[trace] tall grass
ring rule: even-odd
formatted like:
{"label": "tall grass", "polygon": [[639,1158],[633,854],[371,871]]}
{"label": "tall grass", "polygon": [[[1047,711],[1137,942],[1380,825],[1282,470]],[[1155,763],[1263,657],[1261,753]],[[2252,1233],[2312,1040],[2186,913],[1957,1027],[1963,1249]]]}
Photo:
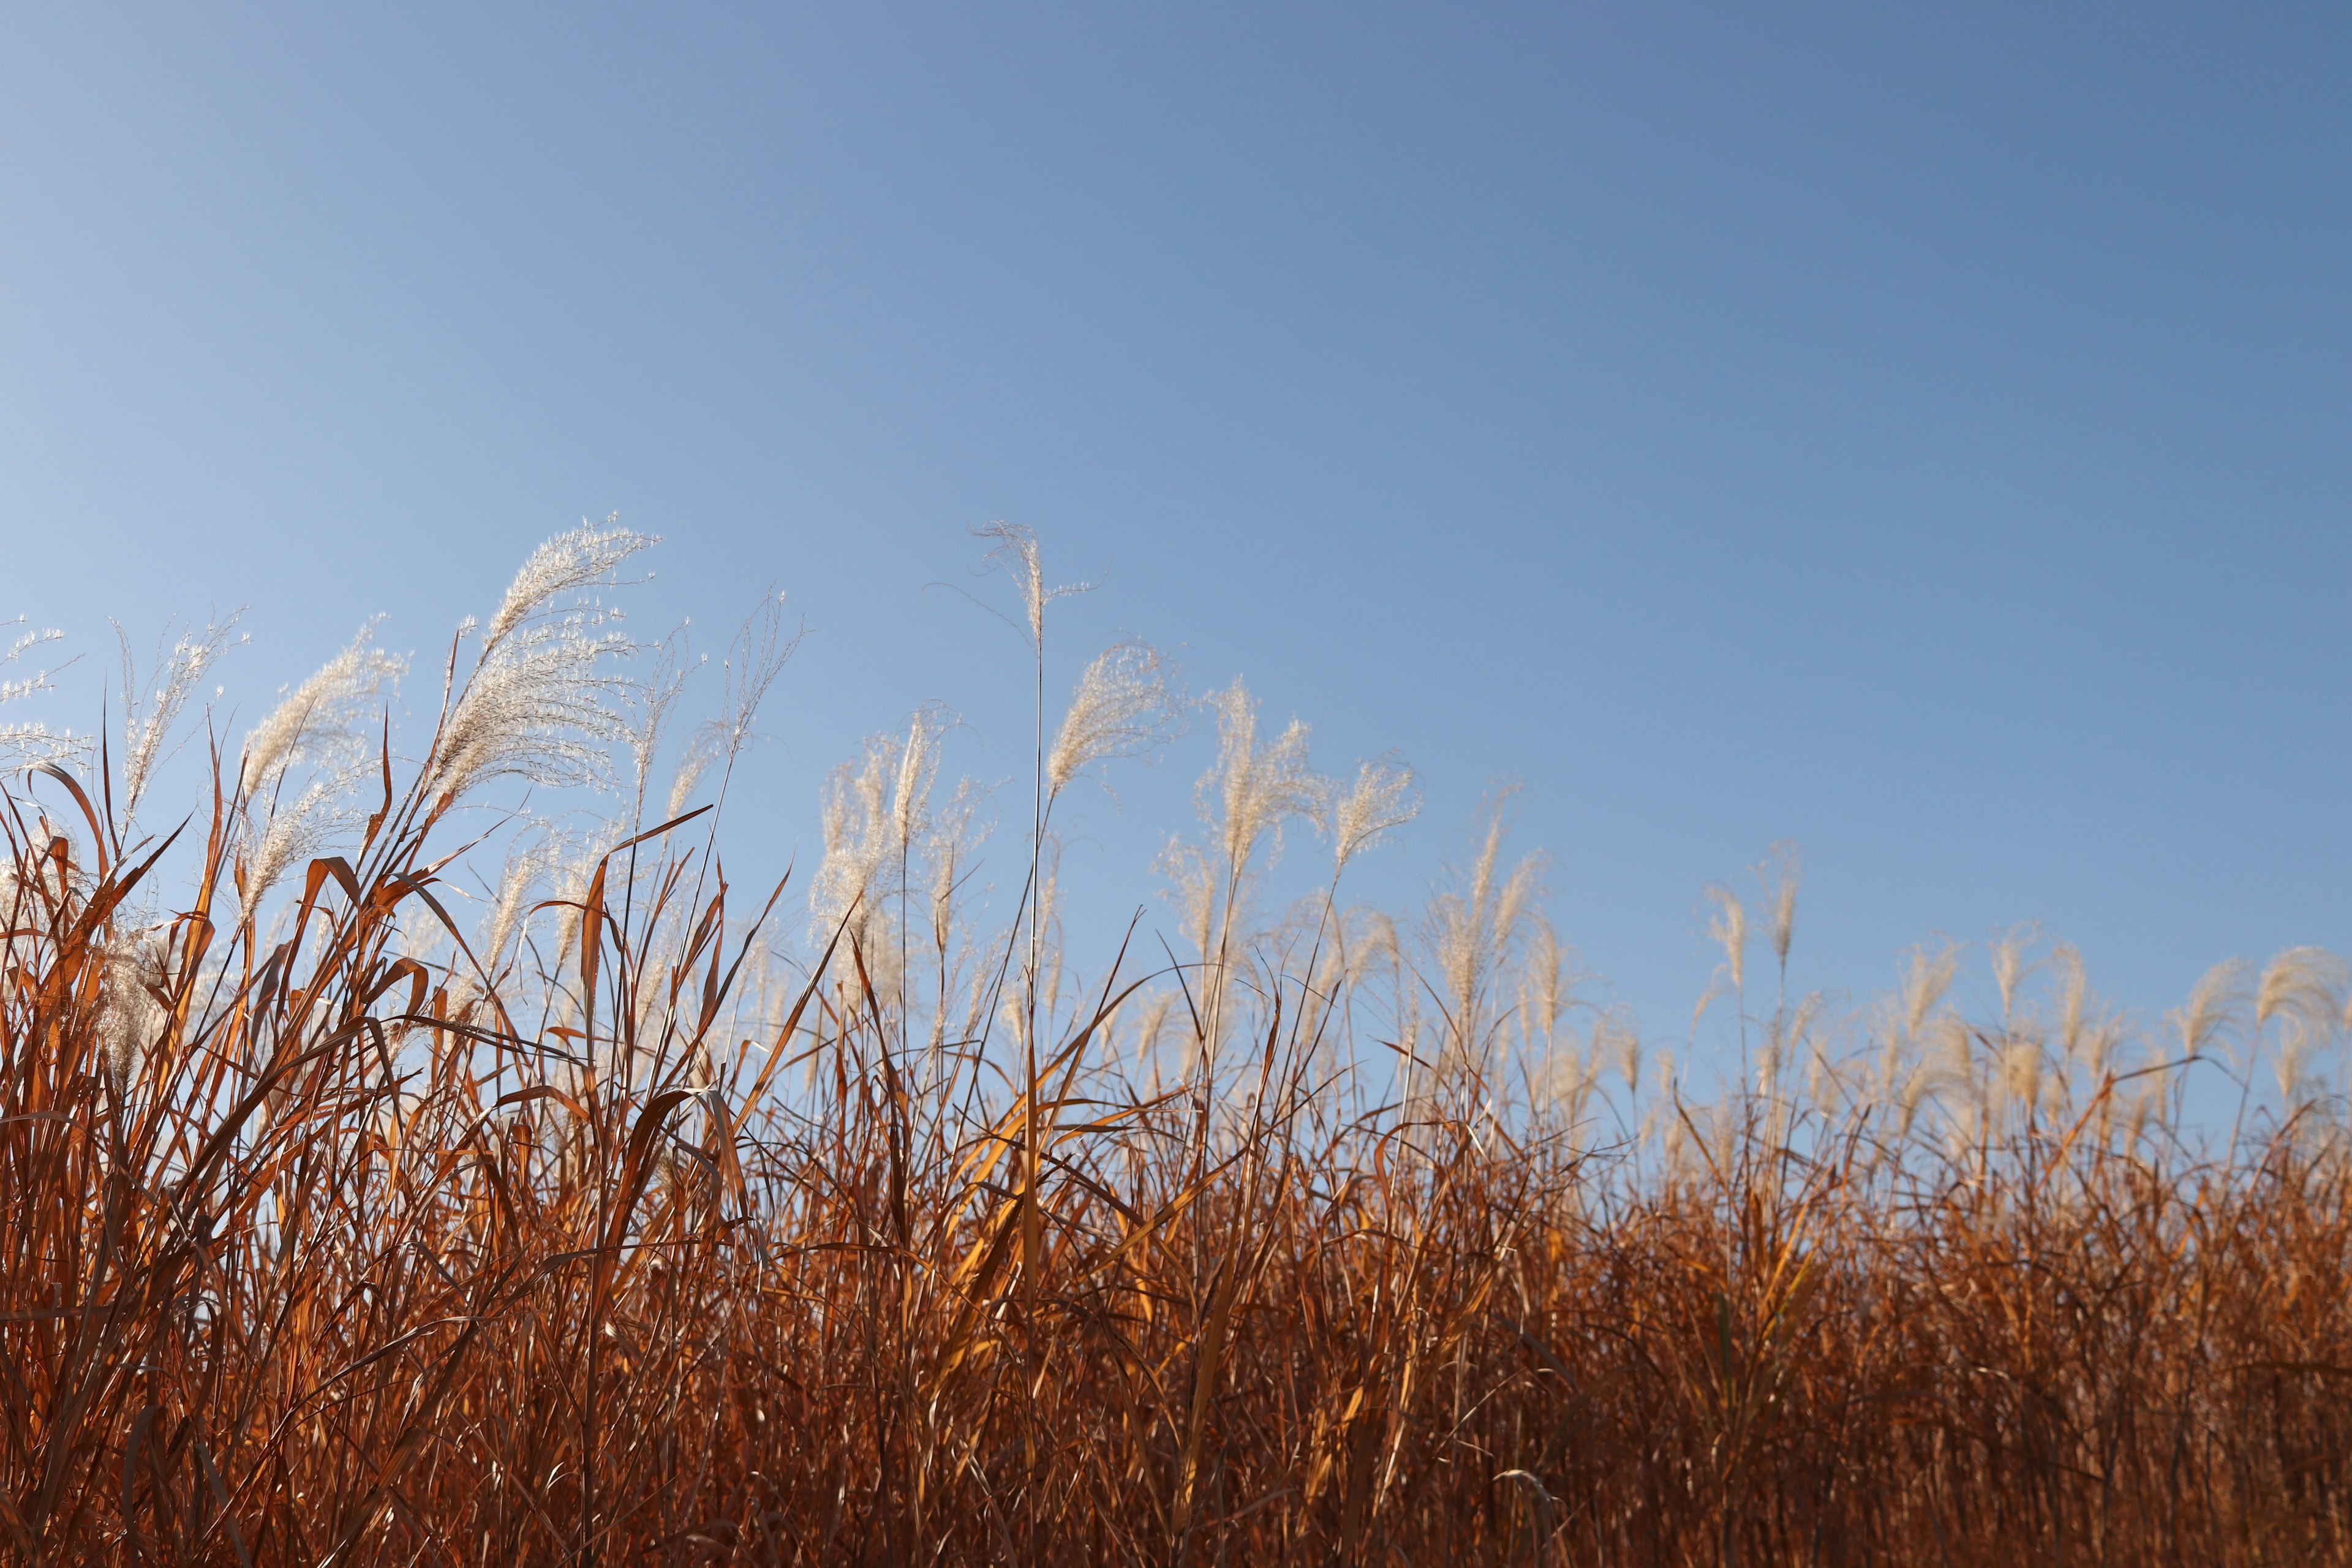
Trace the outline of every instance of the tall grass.
{"label": "tall grass", "polygon": [[[428,677],[425,733],[404,743],[385,720],[403,666],[361,638],[236,747],[209,743],[210,787],[184,824],[140,801],[218,634],[192,634],[142,682],[127,740],[10,731],[42,753],[0,795],[0,1536],[26,1564],[674,1563],[2307,1563],[2352,1556],[2352,1217],[2333,1050],[2346,1026],[2343,965],[2300,949],[2259,973],[2225,965],[2156,1038],[2100,1010],[2071,952],[2020,938],[1993,945],[1990,1016],[1954,1004],[1955,953],[1922,950],[1895,996],[1851,1016],[1788,993],[1796,866],[1767,867],[1759,934],[1778,975],[1753,983],[1747,901],[1715,893],[1725,968],[1702,1008],[1739,1043],[1739,1077],[1707,1093],[1614,1014],[1579,1010],[1572,960],[1542,915],[1539,860],[1511,860],[1499,802],[1426,910],[1395,917],[1346,904],[1348,863],[1413,815],[1412,777],[1385,761],[1327,781],[1297,725],[1263,740],[1246,691],[1220,692],[1202,835],[1171,853],[1171,918],[1082,980],[1054,889],[1054,812],[1073,779],[1160,743],[1184,714],[1159,655],[1125,644],[1087,666],[1066,719],[1047,710],[1049,604],[1033,538],[997,533],[1038,658],[1037,761],[985,903],[975,793],[937,788],[939,716],[878,741],[827,792],[825,863],[800,887],[730,881],[715,847],[736,763],[792,644],[771,604],[728,652],[717,719],[678,739],[683,647],[636,647],[590,601],[645,541],[590,529],[552,542]],[[1331,853],[1320,888],[1286,904],[1264,876],[1278,835],[1320,826]],[[606,784],[611,817],[537,819],[496,781]],[[2225,1071],[2245,1088],[2226,1139],[2184,1114],[2189,1075]]]}

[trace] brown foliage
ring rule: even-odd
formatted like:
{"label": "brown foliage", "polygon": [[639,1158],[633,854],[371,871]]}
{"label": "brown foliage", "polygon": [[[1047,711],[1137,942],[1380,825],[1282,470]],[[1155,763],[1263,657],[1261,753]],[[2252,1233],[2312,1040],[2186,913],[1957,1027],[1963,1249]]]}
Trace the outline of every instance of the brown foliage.
{"label": "brown foliage", "polygon": [[[1043,1038],[984,1044],[909,1013],[905,962],[845,936],[773,1005],[743,1000],[765,932],[678,824],[636,837],[593,863],[546,963],[473,952],[449,915],[448,793],[394,792],[389,747],[358,851],[310,860],[297,897],[266,931],[241,909],[238,792],[222,789],[180,903],[154,913],[162,846],[121,843],[106,805],[54,766],[5,797],[0,957],[0,1542],[25,1564],[668,1563],[2304,1563],[2347,1557],[2352,1321],[2347,1165],[2315,1111],[2207,1156],[2166,1115],[2124,1116],[2115,1066],[1933,1123],[1889,1072],[1885,1093],[1748,1094],[1709,1113],[1659,1090],[1651,1124],[1687,1133],[1602,1144],[1549,1101],[1498,1114],[1495,1063],[1457,1039],[1401,1104],[1367,1105],[1331,1037],[1351,1026],[1316,958],[1227,984],[1223,949],[1176,973],[1187,994],[1208,968],[1230,1026],[1171,1088],[1145,1092],[1107,1045],[1121,979],[1066,1016],[1028,1002]],[[2007,1061],[2020,1049],[2008,1019],[1973,1037]],[[1018,928],[981,956],[1012,970]]]}

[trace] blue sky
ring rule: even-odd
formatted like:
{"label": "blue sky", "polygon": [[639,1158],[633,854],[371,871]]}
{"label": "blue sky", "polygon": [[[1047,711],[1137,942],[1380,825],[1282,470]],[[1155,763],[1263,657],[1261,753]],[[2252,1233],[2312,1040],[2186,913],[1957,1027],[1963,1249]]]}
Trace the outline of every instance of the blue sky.
{"label": "blue sky", "polygon": [[[2352,14],[2338,6],[508,7],[16,7],[0,19],[0,611],[24,610],[106,657],[110,614],[145,637],[167,617],[247,604],[253,640],[223,671],[243,720],[380,609],[391,646],[432,651],[546,533],[606,512],[665,536],[639,625],[729,623],[773,580],[813,632],[774,703],[738,858],[807,853],[823,770],[928,698],[964,712],[950,766],[1003,778],[1022,765],[1022,648],[971,604],[971,524],[1004,517],[1042,531],[1052,575],[1105,580],[1064,622],[1055,686],[1115,630],[1176,646],[1199,687],[1244,674],[1269,710],[1313,721],[1327,766],[1396,748],[1426,776],[1431,815],[1369,871],[1366,891],[1415,897],[1491,779],[1522,780],[1522,842],[1549,848],[1561,927],[1662,1037],[1678,1035],[1709,968],[1699,890],[1793,837],[1808,855],[1799,980],[1867,994],[1913,941],[2038,919],[2081,944],[2103,989],[2150,1012],[2174,1005],[2207,963],[2305,941],[2350,949],[2347,588],[2352,566]],[[1073,878],[1107,911],[1147,896],[1150,854],[1208,757],[1202,739],[1074,817]]]}

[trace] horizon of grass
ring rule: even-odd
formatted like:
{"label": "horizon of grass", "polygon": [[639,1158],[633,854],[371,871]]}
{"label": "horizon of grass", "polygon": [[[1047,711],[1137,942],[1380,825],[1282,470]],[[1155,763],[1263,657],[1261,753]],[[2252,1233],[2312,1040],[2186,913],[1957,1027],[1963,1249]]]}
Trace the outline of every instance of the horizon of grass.
{"label": "horizon of grass", "polygon": [[[409,669],[363,634],[232,748],[209,739],[210,789],[184,824],[143,828],[158,769],[229,627],[192,632],[125,682],[120,737],[0,727],[23,766],[0,794],[0,1542],[25,1563],[2305,1563],[2352,1552],[2352,1220],[2343,1080],[2347,966],[2314,948],[2215,969],[2157,1036],[2100,1007],[2073,950],[2019,931],[1989,950],[1998,1009],[1971,1016],[1954,1000],[1957,950],[1918,949],[1895,994],[1849,1017],[1788,989],[1799,867],[1776,848],[1753,900],[1709,889],[1724,966],[1701,1003],[1737,1028],[1738,1072],[1706,1092],[1617,1013],[1589,1008],[1498,798],[1422,910],[1349,905],[1345,872],[1418,811],[1413,774],[1390,758],[1321,775],[1299,723],[1265,735],[1240,683],[1192,701],[1157,650],[1129,640],[1096,654],[1058,716],[1046,690],[1052,603],[1033,534],[986,531],[1035,654],[1035,761],[1022,814],[939,781],[943,712],[925,708],[827,781],[823,864],[781,883],[732,883],[718,853],[730,784],[793,643],[772,594],[721,660],[716,718],[683,727],[693,657],[680,637],[639,646],[598,598],[648,541],[607,524],[551,539],[449,651],[429,736],[395,738],[387,697]],[[1129,929],[1105,973],[1077,973],[1056,895],[1055,808],[1076,782],[1151,751],[1204,710],[1219,740],[1195,834],[1165,857],[1171,930]],[[1265,873],[1285,828],[1328,847],[1322,887],[1277,900]],[[2236,1110],[2226,1130],[2192,1124],[2183,1082],[2226,1073]],[[1020,874],[1009,920],[976,882],[992,830]],[[542,794],[587,784],[607,815],[537,816]]]}

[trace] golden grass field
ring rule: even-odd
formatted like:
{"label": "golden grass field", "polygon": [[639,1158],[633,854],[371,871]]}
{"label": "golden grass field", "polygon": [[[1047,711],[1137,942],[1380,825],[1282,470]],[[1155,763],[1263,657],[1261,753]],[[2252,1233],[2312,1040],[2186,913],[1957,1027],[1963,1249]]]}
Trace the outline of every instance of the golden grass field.
{"label": "golden grass field", "polygon": [[[135,679],[98,745],[16,725],[0,893],[0,1556],[20,1563],[2302,1564],[2352,1560],[2352,1217],[2343,1131],[2344,964],[2311,949],[2214,972],[2176,1016],[2145,1027],[2101,1008],[2069,949],[2022,936],[1983,953],[1997,1005],[1960,1010],[1952,951],[1921,949],[1898,993],[1859,1013],[1787,994],[1797,868],[1786,853],[1712,900],[1725,962],[1707,1014],[1741,1058],[1711,1089],[1610,1013],[1587,1010],[1497,802],[1426,910],[1384,913],[1350,903],[1347,868],[1415,810],[1412,775],[1387,762],[1324,778],[1298,726],[1265,736],[1240,686],[1203,700],[1219,738],[1196,828],[1161,868],[1170,900],[1105,973],[1080,973],[1055,900],[1055,803],[1201,710],[1139,643],[1099,654],[1066,709],[1044,681],[1052,609],[1031,536],[1000,528],[989,542],[1040,657],[1035,775],[982,798],[938,783],[940,715],[928,710],[837,774],[824,800],[825,862],[779,885],[720,868],[730,782],[792,643],[772,603],[700,679],[717,718],[687,728],[682,645],[639,646],[586,601],[645,541],[606,527],[551,540],[490,616],[415,671],[361,639],[240,740],[184,724],[210,785],[191,800],[149,795],[224,633],[194,633]],[[520,784],[602,784],[601,815],[535,818]],[[1286,826],[1292,868],[1319,854],[1321,891],[1276,900],[1263,873]],[[2190,1080],[2227,1087],[2221,1124],[2186,1113]]]}

